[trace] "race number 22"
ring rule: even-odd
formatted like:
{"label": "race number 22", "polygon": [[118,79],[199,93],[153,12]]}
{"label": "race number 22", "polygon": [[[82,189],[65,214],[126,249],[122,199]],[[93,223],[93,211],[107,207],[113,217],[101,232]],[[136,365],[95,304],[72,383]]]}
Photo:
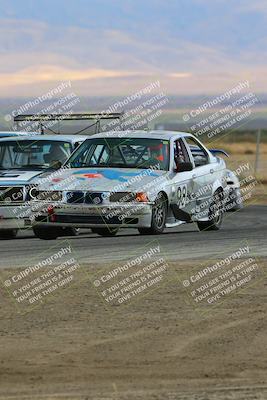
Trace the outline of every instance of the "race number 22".
{"label": "race number 22", "polygon": [[179,208],[183,208],[186,204],[187,194],[187,185],[186,184],[179,186],[177,189],[177,204]]}

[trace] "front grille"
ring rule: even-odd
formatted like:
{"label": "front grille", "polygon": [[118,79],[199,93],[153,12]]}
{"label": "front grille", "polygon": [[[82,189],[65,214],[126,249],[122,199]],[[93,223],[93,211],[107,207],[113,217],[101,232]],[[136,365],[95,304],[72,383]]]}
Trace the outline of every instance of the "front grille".
{"label": "front grille", "polygon": [[67,203],[73,204],[71,203],[80,204],[84,203],[87,204],[93,204],[97,205],[102,203],[103,201],[103,196],[102,192],[88,192],[75,191],[71,192],[67,192]]}
{"label": "front grille", "polygon": [[95,204],[97,205],[102,203],[103,201],[102,193],[96,193],[98,192],[93,193],[91,192],[87,192],[85,195],[85,203],[88,204]]}
{"label": "front grille", "polygon": [[23,202],[24,200],[24,188],[23,186],[17,187],[11,187],[4,186],[0,187],[0,202],[10,203]]}
{"label": "front grille", "polygon": [[79,204],[84,203],[84,193],[82,192],[78,192],[78,191],[76,192],[68,192],[66,196],[67,196],[67,203],[74,203]]}

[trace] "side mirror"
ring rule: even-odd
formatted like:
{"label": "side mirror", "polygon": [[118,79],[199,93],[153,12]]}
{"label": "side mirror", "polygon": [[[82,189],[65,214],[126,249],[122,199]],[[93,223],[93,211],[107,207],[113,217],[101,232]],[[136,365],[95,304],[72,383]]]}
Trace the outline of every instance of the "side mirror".
{"label": "side mirror", "polygon": [[193,170],[193,164],[190,162],[181,162],[183,163],[178,163],[176,167],[175,172],[179,173],[180,172],[190,171]]}

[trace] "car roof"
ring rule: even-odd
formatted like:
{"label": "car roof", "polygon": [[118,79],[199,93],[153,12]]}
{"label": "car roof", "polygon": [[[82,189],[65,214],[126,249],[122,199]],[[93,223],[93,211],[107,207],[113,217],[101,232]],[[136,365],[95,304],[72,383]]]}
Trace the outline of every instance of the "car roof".
{"label": "car roof", "polygon": [[92,138],[110,138],[114,137],[122,138],[126,137],[127,138],[143,138],[160,139],[164,139],[169,140],[174,137],[176,138],[188,136],[192,137],[191,133],[183,132],[170,131],[160,130],[141,130],[129,131],[125,130],[127,131],[116,131],[104,132],[96,134],[93,135]]}
{"label": "car roof", "polygon": [[2,135],[7,137],[9,136],[13,137],[11,136],[21,136],[36,135],[40,135],[40,132],[33,132],[17,131],[0,131],[0,138]]}
{"label": "car roof", "polygon": [[0,138],[0,142],[2,142],[6,140],[11,141],[17,141],[24,140],[22,141],[29,140],[33,140],[33,139],[37,141],[48,140],[63,141],[67,141],[74,142],[83,141],[91,136],[87,135],[60,135],[62,134],[56,135],[39,135],[37,136],[29,134],[28,136],[18,136],[6,137]]}

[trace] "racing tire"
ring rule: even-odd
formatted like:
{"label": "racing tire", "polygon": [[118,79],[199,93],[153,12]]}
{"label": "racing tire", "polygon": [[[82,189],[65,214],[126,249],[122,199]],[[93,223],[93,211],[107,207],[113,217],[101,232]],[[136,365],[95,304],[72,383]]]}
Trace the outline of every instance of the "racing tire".
{"label": "racing tire", "polygon": [[60,236],[64,236],[64,233],[62,228],[56,227],[33,227],[33,231],[36,237],[43,240],[53,240],[57,239]]}
{"label": "racing tire", "polygon": [[159,194],[156,199],[152,209],[151,227],[149,228],[138,228],[139,233],[142,235],[154,235],[163,233],[165,227],[168,210],[168,207],[167,200],[163,193],[159,193]]}
{"label": "racing tire", "polygon": [[197,224],[200,231],[209,231],[218,230],[221,228],[223,217],[223,193],[222,191],[218,191],[214,194],[212,202],[209,209],[209,218],[211,218],[207,221],[198,221]]}
{"label": "racing tire", "polygon": [[16,238],[18,231],[18,229],[10,229],[6,230],[0,230],[0,239],[4,239],[9,240],[7,239],[12,239]]}
{"label": "racing tire", "polygon": [[66,227],[62,229],[63,231],[64,236],[78,236],[79,234],[80,229],[78,228],[68,227]]}
{"label": "racing tire", "polygon": [[113,229],[103,228],[92,228],[92,233],[95,233],[103,237],[113,237],[117,235],[118,229],[114,228]]}

